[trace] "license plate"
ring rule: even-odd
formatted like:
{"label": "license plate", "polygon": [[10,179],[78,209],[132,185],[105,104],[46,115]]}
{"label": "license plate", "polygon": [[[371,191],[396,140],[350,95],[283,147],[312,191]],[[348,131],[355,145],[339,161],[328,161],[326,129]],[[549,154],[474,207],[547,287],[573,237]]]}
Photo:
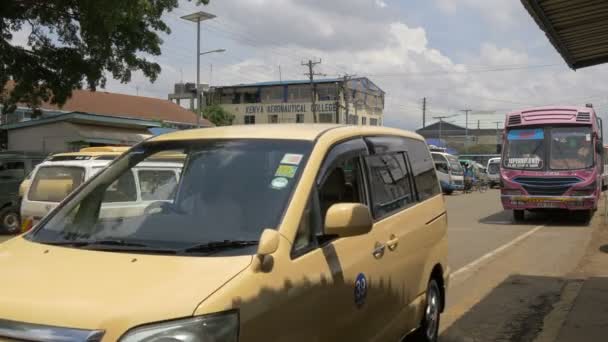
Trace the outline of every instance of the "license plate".
{"label": "license plate", "polygon": [[540,208],[557,208],[559,207],[559,203],[551,202],[539,202],[541,203],[536,203],[536,206]]}

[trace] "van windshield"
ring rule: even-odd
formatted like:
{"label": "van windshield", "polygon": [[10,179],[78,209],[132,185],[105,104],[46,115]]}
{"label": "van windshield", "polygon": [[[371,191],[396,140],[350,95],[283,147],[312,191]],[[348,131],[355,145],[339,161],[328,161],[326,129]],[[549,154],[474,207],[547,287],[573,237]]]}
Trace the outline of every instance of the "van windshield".
{"label": "van windshield", "polygon": [[[265,228],[277,228],[311,150],[313,144],[307,141],[267,140],[218,140],[156,143],[150,142],[128,152],[94,178],[69,201],[65,203],[51,216],[40,224],[29,236],[32,240],[44,243],[81,242],[104,241],[111,240],[172,250],[179,250],[193,245],[221,241],[257,241]],[[145,205],[137,205],[114,203],[107,205],[107,191],[117,182],[128,179],[130,185],[134,174],[138,177],[141,197],[146,199]],[[162,154],[182,155],[183,165],[176,172],[153,170],[141,165],[149,165]],[[115,186],[118,192],[122,186]]]}
{"label": "van windshield", "polygon": [[34,178],[27,198],[32,201],[53,202],[60,202],[84,181],[85,169],[81,167],[61,166],[44,166],[39,168]]}
{"label": "van windshield", "polygon": [[450,168],[453,174],[460,175],[462,175],[463,171],[463,169],[460,163],[456,157],[451,155],[446,156],[446,157],[449,162]]}

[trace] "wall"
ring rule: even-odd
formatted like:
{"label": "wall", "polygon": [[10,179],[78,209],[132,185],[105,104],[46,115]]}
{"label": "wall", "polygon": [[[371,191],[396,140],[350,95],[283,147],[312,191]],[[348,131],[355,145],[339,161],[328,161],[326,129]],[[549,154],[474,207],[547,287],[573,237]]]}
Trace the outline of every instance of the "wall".
{"label": "wall", "polygon": [[8,133],[8,150],[15,150],[39,152],[50,153],[67,151],[68,147],[65,141],[70,141],[79,140],[79,137],[69,123],[61,122],[57,122],[43,125],[33,126],[10,130]]}
{"label": "wall", "polygon": [[[271,116],[277,115],[278,123],[296,123],[297,114],[303,114],[304,123],[312,123],[314,122],[311,102],[286,102],[284,103],[266,103],[244,104],[221,104],[221,106],[235,116],[233,124],[237,125],[242,124],[246,124],[245,117],[255,117],[255,124],[263,124],[270,123]],[[320,101],[316,103],[318,107],[317,114],[318,123],[336,123],[336,101]],[[354,123],[353,115],[358,116],[358,125],[362,125],[364,120],[366,125],[370,125],[371,119],[376,119],[379,125],[382,125],[382,113],[370,113],[363,107],[357,108],[351,104],[349,107],[349,114],[351,118],[350,124]],[[338,112],[340,117],[339,123],[343,124],[347,123],[345,116],[345,111],[342,104]]]}

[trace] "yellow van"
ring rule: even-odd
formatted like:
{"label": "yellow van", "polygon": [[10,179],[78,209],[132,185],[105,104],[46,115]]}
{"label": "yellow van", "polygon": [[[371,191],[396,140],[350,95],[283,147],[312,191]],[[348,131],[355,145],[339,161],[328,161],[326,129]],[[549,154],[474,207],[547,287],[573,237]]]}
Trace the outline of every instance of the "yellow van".
{"label": "yellow van", "polygon": [[[0,339],[39,341],[242,341],[396,341],[412,331],[420,341],[435,341],[449,277],[447,261],[447,220],[445,206],[428,148],[421,136],[400,130],[377,127],[317,125],[260,125],[223,127],[177,132],[158,136],[132,148],[73,192],[31,231],[0,245],[0,269],[5,280],[0,287]],[[120,207],[112,214],[101,215],[108,189],[124,174],[160,155],[184,155],[185,161],[176,190],[169,199],[153,202],[136,216],[122,215]]]}

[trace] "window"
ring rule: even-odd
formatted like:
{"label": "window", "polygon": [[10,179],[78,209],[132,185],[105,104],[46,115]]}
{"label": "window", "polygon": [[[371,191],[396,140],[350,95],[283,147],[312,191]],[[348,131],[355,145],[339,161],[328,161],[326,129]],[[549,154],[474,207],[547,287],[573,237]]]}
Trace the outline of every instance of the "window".
{"label": "window", "polygon": [[77,167],[48,166],[44,167],[40,167],[35,176],[29,192],[28,198],[33,201],[57,202],[61,201],[83,182],[85,171],[83,168]]}
{"label": "window", "polygon": [[0,181],[19,181],[23,179],[25,175],[25,166],[24,162],[20,161],[0,161]]}
{"label": "window", "polygon": [[288,86],[288,97],[289,101],[310,101],[312,96],[311,94],[311,90],[310,85],[290,85],[292,86]]}
{"label": "window", "polygon": [[337,96],[336,95],[336,85],[330,84],[332,85],[317,85],[317,94],[320,101],[335,101]]}
{"label": "window", "polygon": [[329,113],[322,113],[318,114],[318,119],[320,123],[333,123],[334,121],[334,115]]}
{"label": "window", "polygon": [[305,114],[296,114],[296,123],[304,123],[305,116],[303,115]]}
{"label": "window", "polygon": [[378,119],[372,118],[370,118],[370,125],[373,126],[377,126],[378,124]]}
{"label": "window", "polygon": [[260,103],[260,93],[258,92],[245,92],[243,95],[244,103]]}
{"label": "window", "polygon": [[271,123],[278,123],[278,115],[276,114],[271,114],[269,115],[268,116],[268,122]]}
{"label": "window", "polygon": [[245,115],[244,118],[244,124],[255,124],[255,116],[253,115]]}
{"label": "window", "polygon": [[177,184],[177,180],[176,173],[171,170],[139,170],[138,173],[139,181],[141,192],[141,199],[145,201],[164,200],[169,200],[173,198]]}
{"label": "window", "polygon": [[367,123],[367,117],[363,117],[361,118],[362,120],[362,125],[366,125]]}
{"label": "window", "polygon": [[[369,174],[372,202],[372,210],[374,217],[378,219],[386,216],[410,205],[415,202],[414,194],[406,166],[404,153],[399,152],[380,155],[373,155],[366,158]],[[435,172],[433,167],[433,173]]]}
{"label": "window", "polygon": [[282,102],[283,100],[284,92],[284,88],[281,86],[277,87],[266,87],[261,89],[261,95],[265,102]]}
{"label": "window", "polygon": [[339,203],[353,203],[355,202],[364,203],[362,193],[361,171],[358,157],[346,160],[337,164],[324,180],[319,192],[321,210],[323,222],[328,209],[334,204]]}
{"label": "window", "polygon": [[437,177],[430,153],[425,142],[423,141],[408,139],[408,151],[410,160],[412,164],[412,169],[418,193],[419,199],[423,201],[432,197],[440,193]]}
{"label": "window", "polygon": [[137,193],[135,181],[134,177],[132,172],[126,172],[119,178],[110,185],[106,190],[103,199],[103,203],[125,202],[136,201],[137,199]]}

